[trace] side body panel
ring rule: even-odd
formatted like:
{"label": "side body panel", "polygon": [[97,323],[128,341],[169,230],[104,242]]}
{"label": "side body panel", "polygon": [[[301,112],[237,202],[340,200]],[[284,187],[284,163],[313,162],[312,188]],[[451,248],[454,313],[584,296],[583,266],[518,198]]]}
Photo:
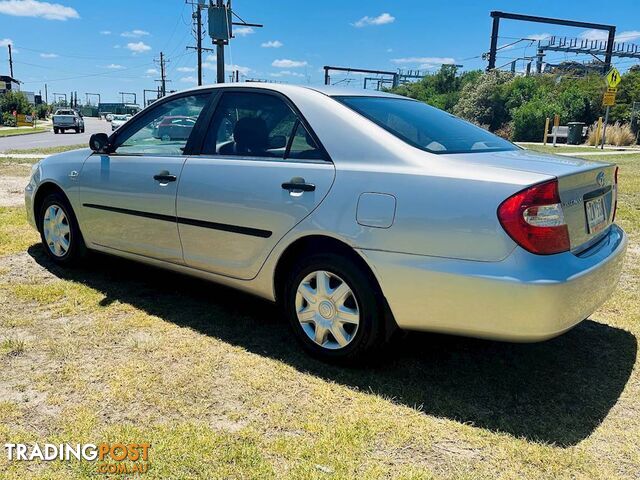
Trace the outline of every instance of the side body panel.
{"label": "side body panel", "polygon": [[[302,161],[237,157],[192,157],[187,160],[181,178],[178,191],[177,212],[179,218],[198,219],[204,223],[187,224],[180,221],[179,228],[186,265],[206,271],[249,280],[255,277],[271,250],[286,233],[311,213],[323,200],[333,185],[335,170],[333,164],[325,161]],[[293,177],[302,177],[308,183],[315,185],[315,190],[307,192],[295,191],[291,192],[282,188],[283,183],[290,182]]]}
{"label": "side body panel", "polygon": [[94,154],[87,159],[79,177],[79,192],[80,208],[76,210],[84,237],[89,246],[100,245],[123,251],[177,263],[182,263],[182,251],[178,234],[175,206],[177,182],[162,183],[153,179],[155,174],[166,171],[179,177],[186,157],[168,157],[112,155]]}

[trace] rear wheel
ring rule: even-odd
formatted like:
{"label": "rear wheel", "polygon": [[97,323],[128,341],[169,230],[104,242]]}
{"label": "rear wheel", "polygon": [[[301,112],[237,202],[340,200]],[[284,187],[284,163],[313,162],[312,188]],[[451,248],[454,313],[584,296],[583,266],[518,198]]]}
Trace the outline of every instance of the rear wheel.
{"label": "rear wheel", "polygon": [[325,360],[352,362],[365,358],[382,345],[384,340],[383,323],[384,313],[382,297],[375,281],[351,258],[336,254],[328,253],[312,255],[293,268],[284,286],[283,307],[296,337],[308,353]]}
{"label": "rear wheel", "polygon": [[80,127],[76,127],[75,130],[76,134],[79,134],[80,132]]}
{"label": "rear wheel", "polygon": [[46,254],[56,263],[63,265],[74,264],[85,252],[85,245],[81,235],[75,215],[66,197],[58,191],[47,196],[42,203],[39,214],[39,229]]}
{"label": "rear wheel", "polygon": [[56,127],[55,126],[53,130],[54,134],[58,134],[59,133],[59,129]]}

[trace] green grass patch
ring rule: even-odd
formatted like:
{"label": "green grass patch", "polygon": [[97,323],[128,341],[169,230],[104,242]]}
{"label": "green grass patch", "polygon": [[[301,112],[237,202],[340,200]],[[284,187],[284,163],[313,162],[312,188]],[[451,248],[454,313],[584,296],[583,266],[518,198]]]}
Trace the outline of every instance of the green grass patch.
{"label": "green grass patch", "polygon": [[50,131],[46,128],[36,127],[35,128],[25,129],[0,129],[0,137],[8,137],[22,135],[26,135],[40,133]]}
{"label": "green grass patch", "polygon": [[88,148],[88,144],[77,144],[73,145],[63,146],[45,147],[41,147],[25,149],[13,149],[6,152],[8,154],[42,154],[43,156],[48,155],[84,148]]}
{"label": "green grass patch", "polygon": [[[529,144],[523,143],[519,145],[526,149],[546,153],[574,153],[578,155],[582,153],[596,153],[603,152],[598,146],[598,148],[591,146],[573,146],[559,145],[553,148],[553,145]],[[628,151],[629,149],[610,147],[605,147],[604,152]],[[640,148],[638,152],[640,155]],[[603,156],[604,158],[608,156]]]}
{"label": "green grass patch", "polygon": [[26,213],[24,207],[0,207],[0,256],[24,251],[31,245],[39,241],[39,234],[26,222]]}

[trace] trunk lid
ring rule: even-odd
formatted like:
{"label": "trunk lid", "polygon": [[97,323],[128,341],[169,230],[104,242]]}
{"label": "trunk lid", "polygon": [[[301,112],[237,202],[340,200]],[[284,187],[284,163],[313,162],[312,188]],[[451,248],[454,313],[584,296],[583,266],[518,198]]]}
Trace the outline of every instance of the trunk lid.
{"label": "trunk lid", "polygon": [[548,175],[557,178],[564,216],[569,232],[571,251],[576,253],[585,249],[599,240],[605,233],[612,222],[617,192],[615,181],[615,164],[597,161],[591,161],[573,157],[568,157],[539,153],[526,150],[515,150],[502,152],[490,152],[475,154],[456,154],[448,156],[465,162]]}

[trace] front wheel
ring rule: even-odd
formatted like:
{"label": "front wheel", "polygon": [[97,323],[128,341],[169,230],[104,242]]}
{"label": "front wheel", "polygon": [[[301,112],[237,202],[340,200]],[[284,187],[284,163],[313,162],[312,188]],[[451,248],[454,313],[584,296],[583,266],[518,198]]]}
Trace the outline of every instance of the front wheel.
{"label": "front wheel", "polygon": [[67,199],[60,192],[55,192],[45,198],[40,209],[38,224],[42,242],[48,257],[56,263],[63,265],[69,265],[75,263],[85,253],[85,245],[74,213]]}
{"label": "front wheel", "polygon": [[353,362],[364,358],[381,346],[384,340],[383,324],[384,312],[382,296],[374,279],[356,262],[347,256],[335,254],[316,254],[306,258],[292,269],[284,288],[283,307],[296,337],[309,353],[324,360],[348,362]]}

